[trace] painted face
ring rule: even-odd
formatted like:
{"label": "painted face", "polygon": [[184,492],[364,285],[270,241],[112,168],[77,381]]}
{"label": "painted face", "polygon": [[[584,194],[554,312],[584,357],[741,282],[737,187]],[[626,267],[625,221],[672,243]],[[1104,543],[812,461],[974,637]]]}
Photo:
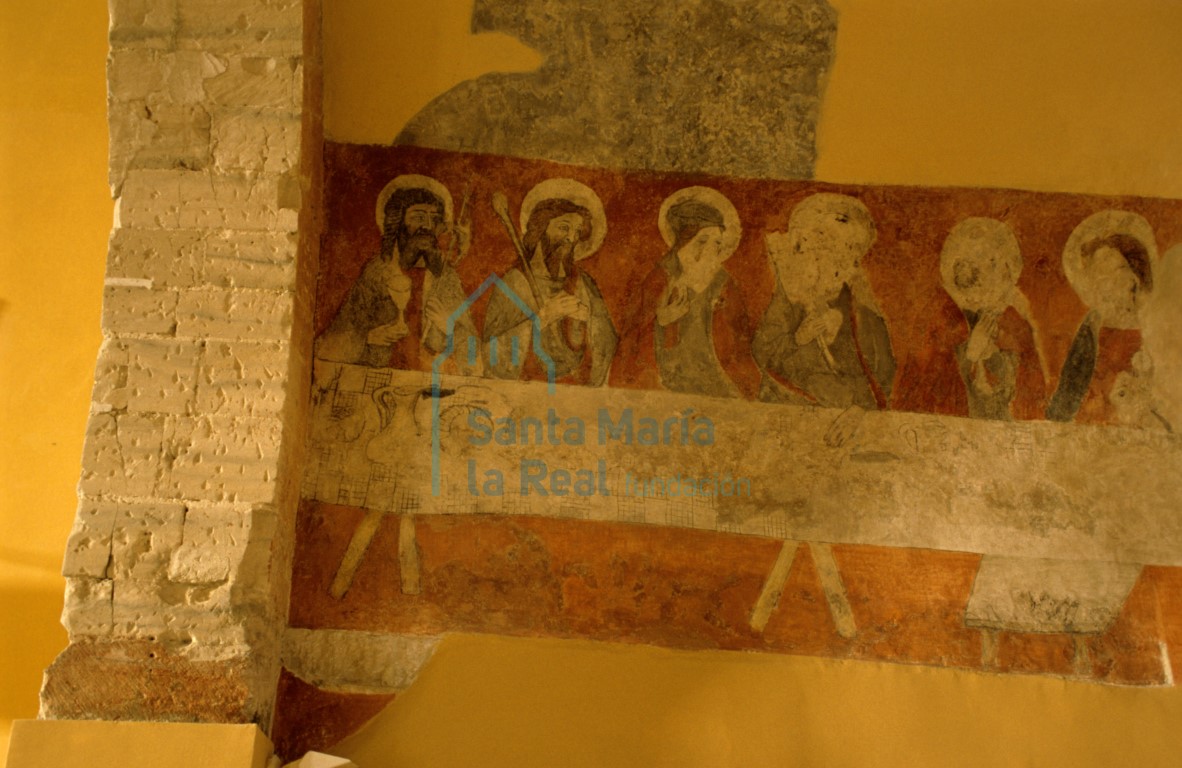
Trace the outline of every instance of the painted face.
{"label": "painted face", "polygon": [[398,233],[399,260],[403,269],[425,266],[436,276],[440,275],[443,265],[443,256],[438,244],[437,233],[442,218],[437,206],[426,204],[418,204],[408,207],[404,213],[402,223]]}
{"label": "painted face", "polygon": [[861,260],[866,251],[870,236],[863,226],[839,212],[818,212],[793,223],[794,237],[793,248],[798,259],[814,262],[816,273],[815,291],[823,297],[831,299],[841,292],[842,287],[852,281],[861,268]]}
{"label": "painted face", "polygon": [[719,227],[704,227],[697,232],[694,237],[682,246],[678,253],[678,259],[681,266],[687,273],[713,276],[721,266],[725,258],[722,253],[723,247],[723,229]]}
{"label": "painted face", "polygon": [[1010,274],[1009,263],[991,244],[979,241],[963,243],[961,252],[956,254],[952,272],[952,283],[948,291],[962,308],[976,311],[989,310],[1004,310],[1008,303],[1017,276]]}
{"label": "painted face", "polygon": [[1092,256],[1089,275],[1094,284],[1103,289],[1099,293],[1099,299],[1094,309],[1098,310],[1105,325],[1111,327],[1132,328],[1137,326],[1138,311],[1143,299],[1138,279],[1122,254],[1115,248],[1103,246],[1096,250]]}
{"label": "painted face", "polygon": [[441,222],[441,216],[439,210],[435,205],[427,204],[415,204],[406,209],[403,219],[403,226],[409,234],[414,235],[422,232],[435,233]]}
{"label": "painted face", "polygon": [[567,243],[571,248],[579,239],[581,230],[583,225],[584,217],[577,213],[569,213],[557,216],[551,219],[547,226],[545,233],[547,239],[552,243]]}
{"label": "painted face", "polygon": [[584,223],[584,217],[577,213],[569,213],[553,217],[547,225],[541,245],[547,268],[553,278],[564,277],[572,272],[574,248],[579,241]]}

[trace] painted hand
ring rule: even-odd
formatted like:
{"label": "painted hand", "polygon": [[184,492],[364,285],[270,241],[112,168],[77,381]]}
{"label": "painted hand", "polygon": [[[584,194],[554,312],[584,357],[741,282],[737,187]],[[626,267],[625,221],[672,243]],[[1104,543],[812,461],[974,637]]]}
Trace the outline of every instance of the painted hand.
{"label": "painted hand", "polygon": [[656,318],[659,325],[667,326],[677,321],[688,312],[688,292],[678,287],[674,287],[669,292],[663,305],[657,308]]}
{"label": "painted hand", "polygon": [[390,346],[409,334],[409,328],[404,324],[395,323],[374,327],[367,335],[367,344],[374,346]]}

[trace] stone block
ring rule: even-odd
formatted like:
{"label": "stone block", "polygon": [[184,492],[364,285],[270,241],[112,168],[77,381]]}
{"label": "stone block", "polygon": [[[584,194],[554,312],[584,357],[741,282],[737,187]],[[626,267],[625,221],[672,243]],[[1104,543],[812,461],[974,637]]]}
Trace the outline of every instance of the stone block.
{"label": "stone block", "polygon": [[175,331],[177,292],[169,290],[158,290],[142,287],[108,284],[104,289],[102,327],[105,333],[114,335],[129,334],[147,334],[170,335]]}
{"label": "stone block", "polygon": [[177,335],[183,337],[228,340],[283,340],[289,335],[292,319],[292,294],[284,292],[255,290],[229,290],[208,289],[185,291],[180,297],[177,310],[178,321]]}
{"label": "stone block", "polygon": [[289,345],[279,342],[266,343],[244,342],[208,342],[200,367],[198,388],[195,406],[198,413],[238,414],[252,416],[261,416],[280,413],[284,405],[290,352]]}
{"label": "stone block", "polygon": [[213,159],[218,170],[229,172],[259,172],[271,174],[284,174],[297,167],[299,160],[301,129],[300,119],[296,116],[259,114],[253,111],[244,112],[236,111],[217,115],[213,121],[212,136]]}
{"label": "stone block", "polygon": [[168,570],[168,579],[174,583],[193,584],[216,584],[228,581],[237,576],[237,567],[242,560],[249,540],[251,518],[249,512],[236,507],[220,507],[194,506],[189,508],[184,524],[183,543],[173,554]]}
{"label": "stone block", "polygon": [[150,45],[154,47],[165,45],[175,34],[177,23],[176,0],[108,0],[110,22],[109,39],[113,45],[127,44]]}
{"label": "stone block", "polygon": [[169,425],[164,415],[97,413],[90,416],[83,452],[83,468],[78,490],[84,495],[95,496],[111,495],[148,497],[153,496],[167,474],[168,467],[164,457],[164,448]]}
{"label": "stone block", "polygon": [[120,637],[173,640],[180,633],[196,642],[204,643],[225,642],[236,644],[242,641],[242,630],[233,627],[227,611],[230,604],[230,587],[224,583],[211,585],[174,584],[167,580],[167,562],[154,579],[124,579],[115,581],[112,608],[112,633]]}
{"label": "stone block", "polygon": [[131,171],[127,174],[118,203],[118,219],[123,226],[146,229],[247,230],[275,230],[293,232],[297,229],[298,200],[295,208],[285,201],[288,176],[225,176],[201,171],[144,169]]}
{"label": "stone block", "polygon": [[128,392],[127,386],[128,370],[128,352],[126,343],[114,338],[106,338],[101,345],[95,368],[94,385],[92,391],[92,410],[99,413],[115,410],[125,410],[127,406]]}
{"label": "stone block", "polygon": [[185,512],[183,504],[167,502],[142,502],[138,503],[120,503],[114,515],[112,543],[113,576],[120,588],[127,580],[151,582],[160,578],[166,571],[172,552],[181,544]]}
{"label": "stone block", "polygon": [[197,388],[197,369],[203,350],[201,344],[193,341],[155,340],[128,340],[127,409],[131,412],[150,412],[185,414],[190,412]]}
{"label": "stone block", "polygon": [[224,58],[225,70],[204,82],[204,89],[210,104],[221,107],[261,110],[276,110],[288,113],[298,113],[302,100],[302,68],[297,57],[231,55]]}
{"label": "stone block", "polygon": [[211,162],[210,115],[200,104],[160,104],[150,108],[145,101],[136,101],[111,104],[108,110],[110,137],[110,185],[117,190],[129,169],[164,169],[183,168],[191,170],[202,170]]}
{"label": "stone block", "polygon": [[72,641],[80,636],[96,636],[108,634],[112,630],[113,612],[113,583],[110,579],[76,578],[67,578],[62,616],[62,622]]}
{"label": "stone block", "polygon": [[342,630],[313,630],[290,628],[284,632],[281,657],[284,666],[306,682],[322,687],[362,689],[372,692],[398,692],[410,687],[420,671],[433,654],[440,638],[425,636],[406,636]]}
{"label": "stone block", "polygon": [[112,537],[117,508],[115,504],[84,498],[79,506],[67,544],[61,575],[68,577],[84,577],[96,579],[109,579],[112,574]]}
{"label": "stone block", "polygon": [[246,2],[230,2],[226,0],[179,0],[179,32],[182,37],[199,38],[206,44],[220,47],[226,41],[236,42],[247,41],[257,44],[269,43],[273,44],[284,43],[296,54],[301,50],[303,25],[303,4],[297,0],[250,0]]}
{"label": "stone block", "polygon": [[[243,648],[237,655],[217,661],[194,661],[189,653],[176,650],[161,641],[113,640],[73,643],[58,657],[47,671],[42,694],[42,716],[57,719],[76,719],[102,717],[129,721],[168,720],[221,723],[246,722],[259,717],[257,692],[250,687],[253,682]],[[215,765],[224,764],[193,751],[188,764]]]}
{"label": "stone block", "polygon": [[171,472],[171,492],[178,498],[210,501],[273,502],[277,489],[278,461],[282,422],[277,418],[247,418],[207,417],[178,420],[174,437],[177,456]]}
{"label": "stone block", "polygon": [[167,230],[151,229],[145,230],[122,227],[112,232],[107,263],[107,277],[128,280],[146,280],[155,288],[178,288],[191,287],[200,283],[204,261],[205,243],[202,232],[194,230]]}
{"label": "stone block", "polygon": [[204,278],[208,285],[229,288],[250,288],[280,290],[290,290],[296,282],[295,262],[298,245],[298,239],[295,233],[241,232],[214,232],[207,238]]}
{"label": "stone block", "polygon": [[198,105],[208,99],[204,83],[225,73],[229,65],[228,60],[206,51],[193,50],[179,51],[163,51],[145,47],[112,49],[108,62],[108,96],[111,103],[143,101],[150,108],[154,109],[162,105]]}

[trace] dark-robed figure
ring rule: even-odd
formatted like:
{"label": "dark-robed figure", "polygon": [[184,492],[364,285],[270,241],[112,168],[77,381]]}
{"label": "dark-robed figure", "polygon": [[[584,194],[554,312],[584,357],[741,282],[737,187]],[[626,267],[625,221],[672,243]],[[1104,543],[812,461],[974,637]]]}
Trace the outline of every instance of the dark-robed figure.
{"label": "dark-robed figure", "polygon": [[[496,289],[489,301],[484,326],[487,373],[500,378],[545,381],[552,373],[557,382],[597,386],[605,384],[617,344],[617,335],[601,293],[591,276],[579,268],[578,262],[596,253],[605,236],[606,222],[601,201],[589,187],[570,179],[551,179],[537,185],[528,193],[521,208],[522,244],[530,274],[526,274],[520,264],[504,273],[503,280],[515,297]],[[537,355],[533,337],[535,316],[541,328],[540,345],[544,358]]]}

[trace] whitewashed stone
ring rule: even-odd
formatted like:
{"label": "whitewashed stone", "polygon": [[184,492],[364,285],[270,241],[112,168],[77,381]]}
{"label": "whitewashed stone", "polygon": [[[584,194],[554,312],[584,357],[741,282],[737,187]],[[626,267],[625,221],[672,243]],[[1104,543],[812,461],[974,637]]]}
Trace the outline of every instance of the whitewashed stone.
{"label": "whitewashed stone", "polygon": [[110,156],[110,185],[117,191],[129,169],[161,169],[184,168],[191,170],[202,170],[211,163],[211,122],[209,113],[199,104],[162,104],[151,107],[139,100],[123,103],[112,103],[108,110],[109,129],[111,133]]}
{"label": "whitewashed stone", "polygon": [[84,499],[79,505],[72,530],[66,546],[66,551],[61,574],[67,577],[86,577],[98,579],[110,579],[112,560],[112,536],[117,508],[116,504]]}
{"label": "whitewashed stone", "polygon": [[284,207],[286,176],[224,176],[200,171],[144,169],[130,171],[125,179],[118,205],[119,219],[123,226],[148,229],[247,230],[274,230],[295,232],[297,227],[297,208]]}
{"label": "whitewashed stone", "polygon": [[175,35],[177,20],[176,0],[108,0],[110,20],[109,38],[113,45],[132,43],[162,47]]}
{"label": "whitewashed stone", "polygon": [[177,336],[225,340],[279,340],[287,338],[290,332],[292,317],[292,297],[290,293],[273,291],[208,289],[185,291],[180,297],[177,310]]}
{"label": "whitewashed stone", "polygon": [[83,468],[79,486],[80,493],[92,496],[110,495],[148,497],[154,496],[168,470],[164,458],[164,448],[168,425],[164,416],[141,414],[99,414],[90,415],[83,453]]}
{"label": "whitewashed stone", "polygon": [[178,287],[191,287],[200,283],[204,260],[205,240],[202,232],[195,230],[178,231],[146,230],[124,227],[115,230],[111,236],[107,267],[107,278],[148,279],[155,288]]}
{"label": "whitewashed stone", "polygon": [[170,475],[172,493],[178,498],[212,501],[273,502],[277,489],[277,464],[282,426],[278,418],[251,418],[205,417],[178,420],[174,434],[176,457]]}
{"label": "whitewashed stone", "polygon": [[130,412],[156,412],[176,414],[189,414],[196,394],[198,364],[203,351],[202,345],[193,341],[155,340],[134,340],[128,342],[127,407]]}
{"label": "whitewashed stone", "polygon": [[80,636],[101,636],[111,633],[113,618],[113,582],[109,579],[77,578],[67,578],[62,616],[62,623],[72,640]]}
{"label": "whitewashed stone", "polygon": [[290,354],[289,345],[280,342],[266,343],[240,342],[233,343],[211,342],[206,344],[204,356],[201,362],[198,388],[195,406],[199,413],[235,413],[252,416],[278,414],[284,406]]}
{"label": "whitewashed stone", "polygon": [[176,291],[109,285],[104,288],[102,327],[107,334],[148,334],[171,335],[176,328],[176,307],[178,298]]}
{"label": "whitewashed stone", "polygon": [[278,110],[290,113],[297,112],[301,104],[302,72],[295,57],[232,55],[225,58],[225,70],[203,83],[209,104],[222,107],[245,108],[256,110]]}
{"label": "whitewashed stone", "polygon": [[270,174],[282,174],[291,171],[298,163],[301,133],[301,125],[298,116],[258,114],[252,111],[219,114],[214,118],[211,138],[214,163],[217,170],[228,172],[257,171]]}
{"label": "whitewashed stone", "polygon": [[271,41],[284,41],[298,52],[302,38],[303,24],[303,3],[290,0],[250,0],[246,2],[232,2],[225,0],[179,0],[179,33],[183,36],[208,39],[203,42],[216,45],[219,38],[227,38],[239,43],[244,39],[256,42]]}
{"label": "whitewashed stone", "polygon": [[323,687],[351,689],[372,692],[395,692],[407,689],[414,681],[422,667],[432,656],[439,642],[437,637],[407,636],[344,630],[312,630],[288,628],[283,635],[282,660],[285,667],[306,682]]}
{"label": "whitewashed stone", "polygon": [[136,47],[112,50],[108,64],[109,98],[112,103],[144,101],[150,109],[169,104],[173,105],[200,104],[208,99],[204,83],[225,73],[229,65],[227,59],[205,51],[162,51],[151,48]]}
{"label": "whitewashed stone", "polygon": [[114,561],[114,578],[118,581],[129,579],[148,581],[164,572],[173,551],[181,544],[185,510],[183,505],[171,502],[151,502],[129,503],[119,503],[115,514],[112,535],[112,553]]}
{"label": "whitewashed stone", "polygon": [[95,369],[94,385],[92,391],[92,402],[94,409],[103,412],[114,410],[125,410],[127,406],[128,392],[127,386],[128,372],[128,352],[126,343],[109,337],[102,342]]}
{"label": "whitewashed stone", "polygon": [[168,579],[175,583],[194,584],[217,584],[228,580],[235,575],[234,570],[245,554],[250,531],[250,514],[233,507],[216,507],[194,506],[189,508],[184,520],[183,543],[173,554],[168,567]]}
{"label": "whitewashed stone", "polygon": [[223,232],[209,235],[206,245],[204,279],[208,285],[229,288],[250,288],[280,290],[289,290],[295,285],[298,239],[295,233],[243,232]]}

